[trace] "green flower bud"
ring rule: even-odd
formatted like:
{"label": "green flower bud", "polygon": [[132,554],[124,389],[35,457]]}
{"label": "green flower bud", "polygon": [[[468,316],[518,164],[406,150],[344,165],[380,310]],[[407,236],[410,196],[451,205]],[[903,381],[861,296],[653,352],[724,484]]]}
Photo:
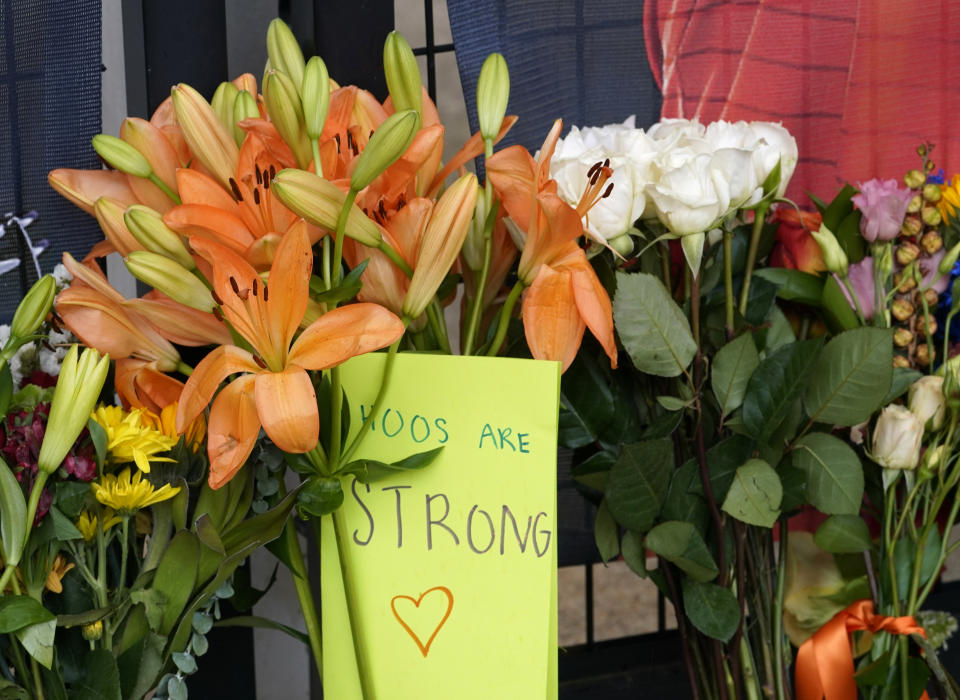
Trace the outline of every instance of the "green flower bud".
{"label": "green flower bud", "polygon": [[285,73],[272,70],[267,75],[263,86],[266,109],[279,134],[290,147],[296,157],[299,167],[306,168],[311,160],[311,150],[305,127],[304,116],[299,95],[299,83],[295,84]]}
{"label": "green flower bud", "polygon": [[938,271],[940,275],[948,275],[951,271],[960,256],[960,243],[956,243],[943,257],[938,267]]}
{"label": "green flower bud", "polygon": [[896,253],[895,255],[897,262],[900,266],[905,266],[916,260],[920,252],[920,248],[914,243],[909,241],[905,241],[897,245]]}
{"label": "green flower bud", "polygon": [[209,313],[216,304],[209,289],[187,269],[167,256],[149,251],[134,251],[123,260],[127,268],[133,276],[185,306]]}
{"label": "green flower bud", "polygon": [[86,425],[102,389],[110,364],[109,355],[101,357],[95,349],[87,348],[79,355],[77,345],[71,345],[63,361],[51,404],[46,429],[38,458],[39,470],[48,475],[56,471]]}
{"label": "green flower bud", "polygon": [[907,213],[914,214],[919,213],[922,207],[923,203],[923,197],[919,194],[915,194],[911,199],[908,205],[907,209]]}
{"label": "green flower bud", "polygon": [[288,26],[281,19],[277,18],[270,22],[267,33],[267,47],[269,60],[272,68],[283,73],[290,78],[294,86],[294,90],[298,92],[303,80],[305,63],[302,51],[294,35]]}
{"label": "green flower bud", "polygon": [[82,636],[85,641],[97,641],[101,639],[103,632],[103,623],[101,619],[96,621],[82,626]]}
{"label": "green flower bud", "polygon": [[408,42],[399,32],[394,31],[388,34],[384,47],[384,67],[387,84],[395,111],[413,110],[422,115],[422,81],[417,60]]}
{"label": "green flower bud", "polygon": [[941,214],[936,206],[924,206],[921,212],[922,221],[929,226],[939,226],[942,220]]}
{"label": "green flower bud", "polygon": [[941,192],[940,185],[934,183],[930,183],[923,186],[922,191],[923,199],[931,203],[935,203],[940,200],[942,195]]}
{"label": "green flower bud", "polygon": [[93,148],[102,159],[113,168],[119,171],[142,178],[148,178],[152,173],[152,169],[146,158],[131,145],[119,138],[104,134],[98,134],[92,138]]}
{"label": "green flower bud", "polygon": [[905,174],[904,178],[904,182],[907,187],[911,189],[917,189],[923,186],[926,181],[926,176],[920,169],[912,169]]}
{"label": "green flower bud", "polygon": [[482,66],[477,86],[477,111],[481,135],[486,140],[493,140],[497,136],[506,112],[510,88],[509,72],[504,58],[499,52],[489,55]]}
{"label": "green flower bud", "polygon": [[232,129],[234,124],[233,118],[235,102],[240,90],[231,82],[222,82],[217,88],[211,100],[211,105],[220,120],[227,129]]}
{"label": "green flower bud", "polygon": [[328,113],[330,98],[330,83],[328,71],[322,59],[315,55],[306,64],[301,91],[304,116],[307,136],[311,139],[317,139],[322,134]]}
{"label": "green flower bud", "polygon": [[52,275],[47,274],[43,276],[32,286],[18,306],[14,315],[10,329],[10,338],[23,338],[35,332],[50,312],[56,293],[56,282]]}
{"label": "green flower bud", "polygon": [[634,242],[632,238],[629,234],[625,233],[607,241],[608,244],[618,253],[622,256],[626,256],[633,252],[634,246]]}
{"label": "green flower bud", "polygon": [[835,236],[826,226],[821,224],[820,230],[815,232],[811,231],[812,235],[820,247],[824,257],[824,262],[829,272],[836,274],[842,278],[846,277],[849,264],[847,256],[839,244]]}
{"label": "green flower bud", "polygon": [[126,210],[123,216],[124,222],[131,234],[144,249],[171,259],[189,271],[195,269],[196,265],[184,244],[180,234],[172,230],[164,223],[162,215],[150,208],[143,205],[133,205]]}
{"label": "green flower bud", "polygon": [[244,119],[256,119],[260,117],[260,112],[255,97],[245,90],[239,92],[233,106],[233,112],[231,126],[235,140],[240,147],[246,136],[246,132],[237,124]]}
{"label": "green flower bud", "polygon": [[391,114],[376,130],[356,162],[350,184],[352,190],[359,191],[366,187],[378,176],[400,158],[410,145],[420,127],[420,115],[412,109]]}

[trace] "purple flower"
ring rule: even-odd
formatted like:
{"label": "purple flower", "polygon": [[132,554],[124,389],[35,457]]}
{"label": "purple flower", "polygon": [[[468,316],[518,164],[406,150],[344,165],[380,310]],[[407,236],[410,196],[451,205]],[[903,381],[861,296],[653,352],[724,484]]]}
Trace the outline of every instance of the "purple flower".
{"label": "purple flower", "polygon": [[938,294],[942,294],[947,288],[950,282],[950,274],[940,275],[939,270],[940,263],[945,255],[946,251],[942,249],[928,258],[919,258],[917,260],[920,271],[923,275],[921,286],[924,288],[928,286],[935,290]]}
{"label": "purple flower", "polygon": [[[876,291],[874,274],[873,257],[867,256],[857,263],[848,265],[848,280],[855,293],[865,320],[869,320],[874,316]],[[856,306],[845,283],[837,277],[837,281],[843,292],[849,305],[855,310]]]}
{"label": "purple flower", "polygon": [[908,205],[914,194],[910,189],[900,189],[896,180],[892,179],[882,181],[874,179],[864,183],[858,183],[860,193],[852,197],[852,201],[862,213],[860,232],[868,242],[893,240],[898,234],[906,214]]}
{"label": "purple flower", "polygon": [[935,173],[928,174],[927,179],[927,184],[944,184],[945,180],[945,173],[943,168],[940,168],[938,172],[934,174]]}

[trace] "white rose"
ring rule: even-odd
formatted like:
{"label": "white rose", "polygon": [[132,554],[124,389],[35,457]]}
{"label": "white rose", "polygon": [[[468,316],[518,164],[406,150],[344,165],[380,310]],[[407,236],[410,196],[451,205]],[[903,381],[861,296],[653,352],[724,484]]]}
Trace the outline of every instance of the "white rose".
{"label": "white rose", "polygon": [[934,432],[943,427],[945,421],[946,407],[945,399],[942,391],[943,377],[927,375],[921,378],[912,384],[909,390],[909,410],[915,414],[926,427],[930,431]]}
{"label": "white rose", "polygon": [[710,168],[711,176],[718,193],[729,202],[727,215],[743,207],[755,204],[763,198],[762,182],[758,181],[756,172],[752,166],[752,152],[742,148],[720,148],[711,157]]}
{"label": "white rose", "polygon": [[754,160],[758,181],[762,183],[780,161],[781,178],[776,193],[776,197],[783,197],[798,161],[798,148],[795,138],[779,123],[757,121],[750,124],[758,142],[753,148]]}
{"label": "white rose", "polygon": [[648,129],[646,134],[651,138],[657,140],[669,140],[673,138],[703,138],[705,132],[705,128],[698,120],[689,120],[678,118],[671,119],[663,119],[659,122]]}
{"label": "white rose", "polygon": [[741,148],[751,150],[755,146],[758,136],[746,121],[728,122],[722,120],[707,124],[703,138],[716,149],[731,148]]}
{"label": "white rose", "polygon": [[878,464],[888,469],[912,470],[917,467],[920,455],[921,443],[924,431],[924,422],[907,408],[899,405],[891,405],[884,408],[875,426],[873,438],[872,457]]}
{"label": "white rose", "polygon": [[672,233],[680,236],[705,232],[726,212],[730,199],[717,190],[711,171],[712,155],[700,153],[678,167],[664,171],[656,181],[646,186],[646,192],[653,204],[658,218]]}

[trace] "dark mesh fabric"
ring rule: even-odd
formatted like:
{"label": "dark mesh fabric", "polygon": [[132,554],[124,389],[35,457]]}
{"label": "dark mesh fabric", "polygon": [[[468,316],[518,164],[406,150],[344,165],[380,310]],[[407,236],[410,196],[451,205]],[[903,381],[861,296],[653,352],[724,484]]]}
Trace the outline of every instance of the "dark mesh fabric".
{"label": "dark mesh fabric", "polygon": [[661,97],[650,70],[644,43],[642,0],[448,0],[450,22],[472,131],[478,128],[475,99],[477,77],[485,57],[494,51],[505,55],[510,72],[511,88],[508,113],[520,116],[504,143],[521,143],[534,152],[541,144],[555,118],[563,118],[566,132],[570,126],[599,125],[620,122],[635,113],[638,126],[648,126],[660,118]]}
{"label": "dark mesh fabric", "polygon": [[[89,141],[100,129],[101,4],[99,0],[0,0],[0,168],[0,214],[6,224],[11,213],[22,218],[35,210],[37,219],[25,229],[36,247],[46,241],[46,249],[37,257],[42,272],[48,272],[59,262],[64,249],[82,256],[102,235],[95,220],[55,193],[46,182],[47,173],[56,167],[97,168],[99,163]],[[8,224],[0,241],[0,270],[4,261],[19,257],[22,264],[0,276],[0,322],[8,322],[22,294],[37,278],[35,266],[18,226]]]}

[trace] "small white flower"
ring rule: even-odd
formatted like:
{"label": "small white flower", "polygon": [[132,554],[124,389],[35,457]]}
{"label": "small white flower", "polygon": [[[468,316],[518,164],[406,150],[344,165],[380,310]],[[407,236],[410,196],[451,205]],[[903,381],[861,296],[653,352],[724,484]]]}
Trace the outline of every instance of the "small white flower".
{"label": "small white flower", "polygon": [[919,462],[921,444],[924,431],[924,422],[907,408],[899,405],[891,405],[884,408],[876,423],[873,436],[872,455],[873,459],[884,468],[896,470],[914,470]]}

